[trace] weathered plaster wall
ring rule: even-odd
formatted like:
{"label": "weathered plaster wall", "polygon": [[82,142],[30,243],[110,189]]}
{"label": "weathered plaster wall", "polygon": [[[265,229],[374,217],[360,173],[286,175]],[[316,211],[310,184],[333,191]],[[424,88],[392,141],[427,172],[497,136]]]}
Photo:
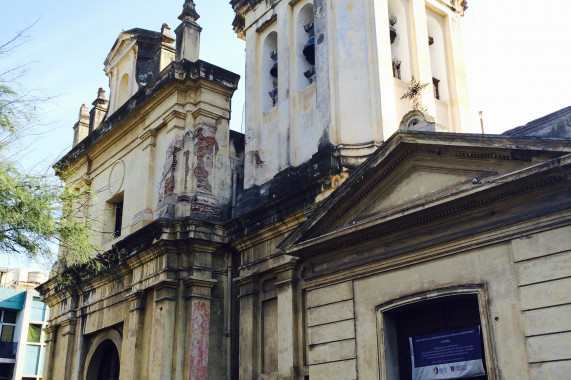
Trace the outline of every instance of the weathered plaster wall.
{"label": "weathered plaster wall", "polygon": [[[460,131],[466,123],[467,97],[464,92],[465,82],[458,23],[461,11],[447,2],[416,0],[339,1],[331,2],[305,0],[292,2],[282,1],[241,4],[236,9],[245,22],[240,32],[245,35],[247,56],[246,69],[246,137],[245,188],[265,184],[287,167],[300,165],[328,144],[338,147],[344,165],[351,167],[358,165],[383,141],[397,131],[400,119],[410,110],[410,101],[401,99],[412,76],[429,85],[422,93],[422,104],[435,120],[439,131]],[[300,25],[307,19],[305,11],[313,6],[316,82],[308,86],[300,73],[308,67],[302,53],[307,34]],[[392,12],[398,16],[397,27],[400,33],[392,46],[389,36],[389,16]],[[392,58],[396,54],[402,61],[402,80],[393,79]],[[441,100],[435,100],[432,84],[433,71],[441,78]],[[278,77],[272,78],[268,70],[274,65],[269,53],[275,48],[278,53]],[[437,39],[432,56],[428,44],[429,28]],[[269,92],[276,85],[278,90],[277,104],[272,106]]]}

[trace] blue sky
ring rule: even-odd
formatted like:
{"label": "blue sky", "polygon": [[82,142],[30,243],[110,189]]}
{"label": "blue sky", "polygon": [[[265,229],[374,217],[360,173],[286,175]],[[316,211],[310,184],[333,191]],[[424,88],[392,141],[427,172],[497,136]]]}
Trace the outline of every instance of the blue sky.
{"label": "blue sky", "polygon": [[[0,68],[4,69],[32,62],[20,84],[25,88],[32,88],[55,98],[42,107],[42,132],[24,141],[16,150],[23,167],[45,168],[70,149],[73,134],[72,130],[82,103],[90,104],[95,98],[99,87],[108,88],[108,80],[103,71],[103,62],[121,30],[139,27],[158,31],[165,21],[174,30],[179,23],[178,17],[184,0],[119,0],[81,1],[61,0],[49,1],[27,0],[12,1],[0,0],[0,43],[8,40],[20,30],[36,22],[28,32],[29,40],[11,55],[0,59]],[[518,1],[472,0],[461,25],[463,37],[473,124],[470,132],[479,132],[478,110],[484,112],[486,132],[500,133],[571,104],[571,24],[568,19],[571,12],[571,3],[558,0],[522,0]],[[234,15],[228,0],[196,0],[197,10],[201,17],[198,22],[203,27],[200,58],[242,75],[239,89],[233,99],[232,129],[240,130],[244,100],[244,43],[235,36],[231,25]],[[0,266],[15,266],[14,260],[0,257]]]}

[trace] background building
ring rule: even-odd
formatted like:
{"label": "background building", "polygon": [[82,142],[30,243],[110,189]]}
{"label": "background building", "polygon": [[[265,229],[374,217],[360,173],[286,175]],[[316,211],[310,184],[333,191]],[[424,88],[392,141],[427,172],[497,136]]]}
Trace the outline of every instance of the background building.
{"label": "background building", "polygon": [[40,299],[40,295],[34,288],[48,279],[48,273],[23,269],[9,269],[1,268],[0,273],[0,320],[1,328],[0,351],[0,380],[33,380],[41,379],[45,355],[45,342],[43,329],[47,326],[47,321],[49,317],[49,309]]}
{"label": "background building", "polygon": [[569,295],[570,222],[569,147],[570,108],[501,136],[462,134],[468,108],[458,25],[467,3],[453,0],[341,1],[233,0],[235,31],[246,40],[246,134],[228,130],[232,99],[239,77],[199,59],[200,28],[194,1],[186,1],[174,37],[166,24],[159,33],[135,28],[121,33],[104,63],[110,82],[109,100],[101,89],[91,109],[82,105],[74,132],[74,148],[56,165],[75,173],[70,181],[93,200],[81,210],[82,216],[98,222],[103,232],[92,239],[115,260],[115,278],[97,277],[85,271],[74,288],[61,289],[51,280],[38,288],[51,309],[44,375],[49,379],[400,379],[413,372],[408,338],[471,328],[478,333],[473,347],[486,372],[480,379],[559,379],[571,366]]}

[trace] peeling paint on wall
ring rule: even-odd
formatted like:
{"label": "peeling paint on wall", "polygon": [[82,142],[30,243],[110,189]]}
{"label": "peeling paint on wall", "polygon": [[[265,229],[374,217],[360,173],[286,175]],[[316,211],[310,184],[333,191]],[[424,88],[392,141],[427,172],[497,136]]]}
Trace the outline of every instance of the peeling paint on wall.
{"label": "peeling paint on wall", "polygon": [[185,168],[184,185],[183,192],[187,192],[188,179],[188,175],[190,170],[189,163],[189,159],[190,153],[187,149],[186,151],[184,151],[185,164]]}
{"label": "peeling paint on wall", "polygon": [[208,358],[209,336],[210,306],[208,301],[200,300],[192,300],[192,307],[191,333],[190,354],[190,369],[189,380],[208,380]]}
{"label": "peeling paint on wall", "polygon": [[248,152],[248,153],[253,160],[254,162],[256,167],[262,167],[264,164],[266,162],[261,159],[259,151],[255,150],[257,151],[252,151]]}
{"label": "peeling paint on wall", "polygon": [[177,156],[178,152],[182,150],[183,144],[183,136],[179,135],[176,135],[171,143],[168,148],[166,156],[166,160],[164,166],[163,174],[159,186],[159,202],[168,196],[173,194],[175,186],[175,173],[178,162]]}
{"label": "peeling paint on wall", "polygon": [[213,165],[213,158],[215,154],[216,144],[215,136],[213,131],[206,127],[199,127],[194,134],[193,138],[194,142],[195,154],[197,159],[197,163],[194,169],[194,173],[197,183],[197,190],[209,193],[212,193],[212,187],[209,181],[209,169],[211,169]]}

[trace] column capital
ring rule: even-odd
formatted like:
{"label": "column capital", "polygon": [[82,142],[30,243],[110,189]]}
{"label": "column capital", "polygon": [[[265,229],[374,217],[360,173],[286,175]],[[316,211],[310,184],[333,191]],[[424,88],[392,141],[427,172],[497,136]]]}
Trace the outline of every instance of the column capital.
{"label": "column capital", "polygon": [[129,302],[129,311],[132,312],[144,309],[145,305],[145,292],[143,291],[135,291],[126,295],[125,297]]}
{"label": "column capital", "polygon": [[55,342],[56,340],[57,335],[56,334],[58,327],[58,325],[49,325],[44,328],[45,336],[46,336],[45,341],[46,342]]}
{"label": "column capital", "polygon": [[176,280],[166,280],[161,282],[154,286],[155,293],[154,302],[157,303],[165,301],[176,301],[176,294],[178,283]]}
{"label": "column capital", "polygon": [[60,325],[62,330],[62,336],[71,335],[75,335],[77,322],[77,318],[76,317],[72,317],[61,322]]}
{"label": "column capital", "polygon": [[239,298],[240,298],[252,295],[258,295],[260,291],[260,281],[258,275],[249,275],[251,276],[241,277],[234,280],[239,287]]}
{"label": "column capital", "polygon": [[185,288],[185,298],[193,298],[195,297],[200,298],[211,299],[211,289],[216,285],[218,281],[214,279],[202,278],[193,277],[189,277],[183,281]]}

